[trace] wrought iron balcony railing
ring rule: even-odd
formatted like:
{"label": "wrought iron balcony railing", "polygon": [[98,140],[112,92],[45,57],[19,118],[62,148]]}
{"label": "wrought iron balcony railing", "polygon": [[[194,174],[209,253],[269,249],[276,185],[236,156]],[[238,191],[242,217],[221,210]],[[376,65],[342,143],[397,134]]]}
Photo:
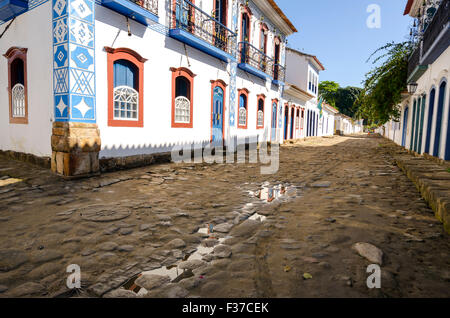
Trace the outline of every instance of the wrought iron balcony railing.
{"label": "wrought iron balcony railing", "polygon": [[284,82],[285,82],[285,75],[286,71],[285,67],[279,64],[275,64],[274,66],[274,70],[273,77],[275,81]]}
{"label": "wrought iron balcony railing", "polygon": [[448,27],[450,16],[450,0],[443,0],[439,7],[434,15],[432,20],[426,29],[423,35],[423,51],[424,53],[428,51],[436,40],[444,27]]}
{"label": "wrought iron balcony railing", "polygon": [[[450,9],[450,0],[443,0],[434,15],[429,17],[426,28],[409,59],[408,64],[408,79],[413,80],[418,78],[423,74],[427,67],[427,65],[432,63],[448,46],[449,29]],[[441,36],[443,31],[447,31],[447,36]]]}
{"label": "wrought iron balcony railing", "polygon": [[136,4],[150,12],[151,12],[156,15],[158,15],[158,4],[159,0],[128,0]]}
{"label": "wrought iron balcony railing", "polygon": [[[249,65],[254,68],[265,73],[271,77],[274,77],[274,60],[252,45],[247,42],[239,42],[239,59],[241,64],[245,64]],[[281,68],[278,66],[278,77],[280,72]]]}
{"label": "wrought iron balcony railing", "polygon": [[419,44],[414,51],[410,57],[408,63],[408,79],[414,71],[417,66],[419,65],[421,56],[421,51],[420,42]]}
{"label": "wrought iron balcony railing", "polygon": [[206,13],[189,1],[185,0],[175,0],[173,5],[170,29],[181,29],[189,33],[211,45],[231,55],[233,52],[233,48],[237,34],[232,31],[213,17]]}

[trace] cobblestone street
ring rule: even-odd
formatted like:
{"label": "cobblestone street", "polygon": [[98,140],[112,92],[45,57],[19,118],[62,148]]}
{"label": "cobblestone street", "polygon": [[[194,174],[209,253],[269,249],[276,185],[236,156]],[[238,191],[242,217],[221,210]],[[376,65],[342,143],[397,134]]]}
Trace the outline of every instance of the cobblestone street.
{"label": "cobblestone street", "polygon": [[[273,175],[261,175],[259,164],[181,164],[165,164],[104,174],[93,178],[67,181],[42,168],[0,157],[0,213],[0,297],[112,297],[413,297],[450,297],[450,238],[414,185],[395,164],[393,154],[401,149],[386,139],[364,135],[343,137],[315,138],[280,147],[280,171]],[[357,243],[371,243],[383,252],[381,271],[381,289],[367,289],[367,266],[374,263],[359,255],[353,247]],[[81,289],[69,290],[66,286],[67,268],[72,263],[81,267]],[[271,202],[267,198],[272,190],[277,198]],[[136,278],[143,273],[159,274],[146,279],[146,275]],[[208,234],[208,226],[212,227],[214,233]]]}

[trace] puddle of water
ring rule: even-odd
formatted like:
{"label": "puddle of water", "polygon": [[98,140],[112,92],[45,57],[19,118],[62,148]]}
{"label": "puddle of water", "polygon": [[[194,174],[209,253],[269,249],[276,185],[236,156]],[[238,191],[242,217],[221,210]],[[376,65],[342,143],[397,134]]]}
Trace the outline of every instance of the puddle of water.
{"label": "puddle of water", "polygon": [[254,215],[249,218],[251,220],[263,222],[265,222],[267,218],[266,216],[260,215],[257,213],[254,214]]}
{"label": "puddle of water", "polygon": [[[204,256],[208,255],[212,253],[215,247],[206,247],[201,244],[196,247],[196,251],[191,254],[186,256],[183,260],[179,261],[175,264],[167,267],[163,267],[148,271],[143,272],[129,280],[129,281],[122,286],[122,288],[135,292],[139,296],[143,296],[149,293],[145,288],[138,287],[135,283],[136,279],[145,274],[165,276],[169,276],[172,282],[181,276],[180,275],[184,274],[186,271],[178,268],[179,264],[186,261],[197,260],[202,260]],[[228,236],[223,238],[218,239],[218,245],[222,244],[223,242],[232,237]],[[209,228],[200,228],[199,233],[209,234]],[[216,238],[211,236],[208,238]]]}
{"label": "puddle of water", "polygon": [[253,192],[249,191],[250,195],[256,197],[265,202],[271,203],[276,200],[280,199],[284,197],[292,197],[297,195],[297,187],[293,186],[287,186],[283,184],[280,184],[273,186],[267,183],[264,183],[259,191]]}
{"label": "puddle of water", "polygon": [[13,178],[7,178],[9,179],[0,180],[0,187],[5,186],[12,184],[18,183],[23,181],[24,180]]}

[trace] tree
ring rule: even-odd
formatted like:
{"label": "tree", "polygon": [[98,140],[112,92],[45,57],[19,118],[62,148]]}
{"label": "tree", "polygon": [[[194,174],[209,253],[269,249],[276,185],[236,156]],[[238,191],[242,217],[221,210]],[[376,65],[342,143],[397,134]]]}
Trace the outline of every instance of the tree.
{"label": "tree", "polygon": [[368,61],[378,54],[373,60],[373,64],[383,61],[380,66],[376,67],[366,74],[363,92],[357,101],[358,113],[360,117],[368,119],[369,124],[376,124],[381,125],[392,119],[398,120],[400,115],[398,105],[401,101],[401,93],[406,90],[408,66],[408,57],[410,56],[412,49],[409,42],[397,43],[392,42],[378,49],[369,57]]}
{"label": "tree", "polygon": [[323,81],[319,83],[319,95],[321,95],[327,102],[329,104],[334,107],[336,107],[336,94],[339,88],[339,84],[333,81]]}
{"label": "tree", "polygon": [[319,93],[326,101],[329,104],[347,116],[354,117],[356,110],[354,107],[354,103],[360,94],[363,89],[356,87],[348,87],[342,88],[337,82],[331,81],[324,81],[319,84]]}
{"label": "tree", "polygon": [[337,91],[336,101],[336,105],[340,112],[350,117],[354,117],[357,110],[354,105],[360,94],[362,90],[361,88],[348,86],[350,87],[340,88]]}

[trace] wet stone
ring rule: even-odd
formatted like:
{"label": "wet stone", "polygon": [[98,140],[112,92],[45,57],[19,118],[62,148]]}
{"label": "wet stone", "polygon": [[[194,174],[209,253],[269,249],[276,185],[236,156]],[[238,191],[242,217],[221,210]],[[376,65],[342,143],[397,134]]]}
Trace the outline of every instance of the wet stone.
{"label": "wet stone", "polygon": [[165,276],[149,274],[144,274],[138,278],[135,282],[138,287],[144,288],[148,291],[158,288],[170,282],[171,280],[169,276]]}
{"label": "wet stone", "polygon": [[178,268],[184,270],[193,270],[202,266],[206,265],[206,262],[201,260],[188,260],[190,261],[183,262],[179,264]]}
{"label": "wet stone", "polygon": [[216,239],[207,239],[202,242],[202,246],[209,248],[213,247],[219,244],[219,241]]}
{"label": "wet stone", "polygon": [[216,257],[221,258],[227,258],[231,257],[232,251],[231,247],[230,247],[226,245],[220,245],[215,247],[213,253]]}
{"label": "wet stone", "polygon": [[7,291],[8,289],[8,287],[4,285],[0,285],[0,293],[3,293]]}
{"label": "wet stone", "polygon": [[216,232],[223,233],[227,233],[231,230],[234,225],[229,223],[223,223],[214,227],[214,231]]}

